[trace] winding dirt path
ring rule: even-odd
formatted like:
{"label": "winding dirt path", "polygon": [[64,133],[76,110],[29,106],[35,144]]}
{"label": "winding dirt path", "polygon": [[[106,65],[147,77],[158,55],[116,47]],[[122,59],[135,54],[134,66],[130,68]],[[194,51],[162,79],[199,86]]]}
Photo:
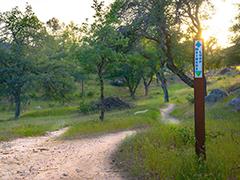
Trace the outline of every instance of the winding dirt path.
{"label": "winding dirt path", "polygon": [[169,105],[165,108],[160,109],[161,115],[162,116],[162,120],[164,123],[171,124],[179,124],[180,122],[178,119],[171,116],[170,117],[170,113],[174,110],[175,106],[174,104],[167,104]]}
{"label": "winding dirt path", "polygon": [[71,179],[75,180],[80,179],[88,180],[92,179],[101,180],[120,180],[125,178],[114,168],[114,161],[111,160],[111,156],[123,139],[136,133],[135,131],[128,131],[104,135],[99,137],[65,141],[56,140],[57,137],[64,133],[68,129],[62,129],[62,130],[50,133],[42,137],[18,139],[10,142],[4,142],[0,143],[0,180],[6,180],[25,179],[34,180]]}

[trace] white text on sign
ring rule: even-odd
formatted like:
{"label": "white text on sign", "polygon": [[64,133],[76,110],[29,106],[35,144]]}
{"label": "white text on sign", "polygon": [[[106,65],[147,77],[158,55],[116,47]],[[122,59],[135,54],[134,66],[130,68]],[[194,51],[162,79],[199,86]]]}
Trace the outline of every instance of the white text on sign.
{"label": "white text on sign", "polygon": [[195,71],[194,69],[195,78],[203,78],[203,41],[201,40],[196,40],[195,43],[195,62],[194,60],[195,64]]}

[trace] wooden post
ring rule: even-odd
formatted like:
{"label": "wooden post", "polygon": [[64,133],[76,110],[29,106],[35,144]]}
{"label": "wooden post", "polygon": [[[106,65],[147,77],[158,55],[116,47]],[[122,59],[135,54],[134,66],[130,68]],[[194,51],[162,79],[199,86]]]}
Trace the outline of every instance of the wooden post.
{"label": "wooden post", "polygon": [[206,159],[205,144],[205,86],[204,65],[204,41],[201,39],[196,39],[194,42],[194,86],[195,112],[195,151],[199,158]]}

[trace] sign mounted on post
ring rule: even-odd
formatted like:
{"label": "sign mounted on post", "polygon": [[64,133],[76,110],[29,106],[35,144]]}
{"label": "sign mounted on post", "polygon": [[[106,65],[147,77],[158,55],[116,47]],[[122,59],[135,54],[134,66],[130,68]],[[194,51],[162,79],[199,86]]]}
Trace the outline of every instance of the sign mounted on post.
{"label": "sign mounted on post", "polygon": [[204,65],[204,43],[202,39],[198,39],[194,41],[194,88],[195,114],[195,147],[196,153],[199,157],[200,158],[206,158],[205,147],[205,86]]}
{"label": "sign mounted on post", "polygon": [[194,75],[195,73],[195,78],[203,78],[203,41],[201,40],[196,40],[195,43],[195,71]]}

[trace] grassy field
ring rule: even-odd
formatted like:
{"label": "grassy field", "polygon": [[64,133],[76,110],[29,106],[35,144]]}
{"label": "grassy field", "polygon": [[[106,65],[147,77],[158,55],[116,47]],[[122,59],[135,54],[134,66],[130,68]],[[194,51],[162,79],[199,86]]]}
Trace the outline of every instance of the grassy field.
{"label": "grassy field", "polygon": [[37,117],[37,115],[26,116],[22,117],[19,121],[11,120],[0,121],[0,140],[4,141],[12,139],[19,137],[27,137],[44,135],[48,131],[52,131],[60,129],[65,127],[69,127],[68,132],[64,136],[64,138],[77,138],[84,135],[99,134],[103,133],[114,132],[129,129],[136,129],[151,126],[157,121],[159,114],[158,109],[150,108],[146,114],[142,115],[134,115],[134,112],[141,110],[144,108],[144,105],[134,109],[128,110],[116,111],[107,113],[106,119],[103,123],[98,120],[98,114],[84,115],[77,113],[67,113],[67,115],[61,115],[57,116],[53,115],[46,116],[44,112],[43,116]]}
{"label": "grassy field", "polygon": [[[231,95],[223,101],[212,106],[206,106],[206,139],[207,159],[204,163],[199,161],[195,155],[194,142],[194,133],[193,104],[191,104],[192,90],[179,84],[175,84],[169,88],[173,96],[172,95],[171,102],[177,104],[177,109],[171,114],[181,120],[181,125],[166,125],[162,124],[158,126],[154,126],[146,132],[141,133],[134,137],[130,138],[123,143],[116,155],[119,162],[125,166],[121,168],[126,168],[132,176],[141,179],[216,179],[240,179],[240,112],[234,112],[225,104],[228,102],[238,94]],[[219,80],[211,79],[209,89],[218,88],[226,89],[239,82],[240,77],[239,75],[234,77],[224,77]]]}
{"label": "grassy field", "polygon": [[[134,108],[125,110],[116,110],[111,112],[107,112],[105,122],[99,122],[97,113],[93,113],[86,115],[79,113],[79,106],[81,99],[72,101],[66,105],[62,105],[55,102],[33,102],[30,107],[26,107],[19,121],[12,120],[12,112],[4,111],[0,111],[0,141],[5,141],[20,137],[24,137],[44,135],[48,131],[52,131],[66,127],[70,129],[61,137],[65,139],[79,138],[88,135],[94,135],[131,129],[139,129],[143,128],[146,130],[126,140],[121,146],[116,154],[117,160],[129,171],[130,176],[137,177],[141,179],[233,179],[240,178],[240,129],[239,112],[234,112],[228,107],[225,104],[237,95],[235,94],[231,95],[223,101],[212,106],[207,106],[206,110],[207,148],[207,161],[201,164],[195,156],[194,145],[193,101],[193,90],[178,81],[172,81],[169,90],[170,98],[171,102],[177,105],[172,115],[176,117],[181,121],[181,125],[168,125],[161,123],[159,108],[164,106],[161,88],[154,85],[151,89],[149,97],[142,97],[143,90],[142,86],[137,92],[138,98],[133,101],[128,96],[126,88],[118,88],[107,85],[106,94],[108,96],[119,94],[122,98],[135,104]],[[224,76],[210,79],[209,86],[209,90],[216,88],[227,89],[232,86],[239,83],[240,75],[233,77]],[[97,98],[99,93],[88,93],[91,94],[84,100],[88,102]],[[86,92],[94,92],[96,86],[90,83]],[[148,110],[145,114],[134,115],[134,112]],[[41,109],[33,108],[40,105]]]}
{"label": "grassy field", "polygon": [[[120,97],[134,104],[134,108],[126,110],[117,110],[106,113],[106,119],[103,123],[99,122],[99,114],[95,112],[85,115],[80,113],[81,108],[80,103],[83,99],[75,100],[65,105],[62,105],[56,102],[33,101],[29,107],[28,106],[24,107],[24,111],[19,120],[13,120],[13,111],[0,111],[0,141],[5,141],[21,137],[28,137],[44,135],[46,132],[60,129],[65,127],[69,127],[69,131],[64,134],[63,138],[77,138],[84,135],[99,134],[124,130],[129,129],[136,129],[151,126],[155,123],[159,123],[159,107],[161,96],[159,87],[153,87],[152,95],[148,98],[139,98],[134,101],[128,97],[128,93],[126,88],[119,88],[108,85],[106,87],[106,96],[112,96],[118,94],[122,95]],[[84,101],[89,102],[98,99],[98,93],[92,93],[96,86],[90,82],[88,87],[86,89],[86,93],[90,92],[91,96],[84,98]],[[135,112],[144,110],[148,109],[149,111],[145,114],[134,115]],[[143,94],[143,89],[139,88],[138,95]],[[41,106],[41,109],[33,108]]]}

